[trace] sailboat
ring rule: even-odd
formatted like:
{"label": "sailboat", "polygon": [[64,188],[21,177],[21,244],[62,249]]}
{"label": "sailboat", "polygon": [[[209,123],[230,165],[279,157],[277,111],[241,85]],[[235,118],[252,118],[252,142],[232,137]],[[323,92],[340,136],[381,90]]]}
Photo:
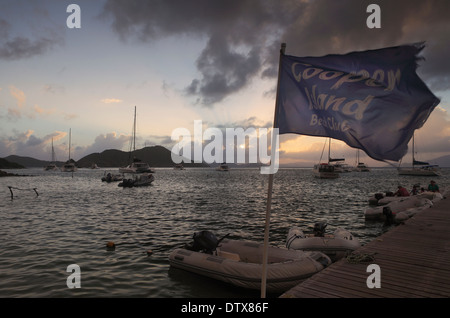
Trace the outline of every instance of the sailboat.
{"label": "sailboat", "polygon": [[340,175],[336,170],[334,165],[330,164],[330,162],[341,161],[345,159],[332,159],[330,156],[331,142],[331,138],[329,138],[328,163],[321,163],[314,165],[313,172],[314,176],[317,178],[330,179],[334,179],[339,177]]}
{"label": "sailboat", "polygon": [[[153,173],[154,171],[148,164],[135,157],[134,156],[132,161],[128,166],[124,167],[120,167],[119,170],[120,173],[143,173],[148,172]],[[136,106],[135,108],[134,115],[134,119],[133,132],[131,141],[132,145],[132,152],[130,149],[130,156],[137,149],[135,149],[136,127]]]}
{"label": "sailboat", "polygon": [[439,166],[437,165],[431,165],[427,162],[424,162],[415,160],[415,144],[414,135],[413,133],[412,144],[412,166],[408,168],[398,168],[398,174],[401,175],[425,176],[440,176],[439,170]]}
{"label": "sailboat", "polygon": [[73,172],[77,171],[77,168],[73,159],[71,159],[71,128],[69,131],[69,157],[65,164],[61,167],[61,171],[66,172]]}
{"label": "sailboat", "polygon": [[370,171],[369,167],[364,164],[365,163],[360,162],[359,157],[359,148],[357,151],[357,157],[356,166],[354,170],[354,171],[361,172],[370,172]]}
{"label": "sailboat", "polygon": [[52,158],[50,163],[45,167],[44,168],[45,171],[53,171],[58,170],[58,167],[56,165],[56,157],[53,144],[53,137],[52,140]]}

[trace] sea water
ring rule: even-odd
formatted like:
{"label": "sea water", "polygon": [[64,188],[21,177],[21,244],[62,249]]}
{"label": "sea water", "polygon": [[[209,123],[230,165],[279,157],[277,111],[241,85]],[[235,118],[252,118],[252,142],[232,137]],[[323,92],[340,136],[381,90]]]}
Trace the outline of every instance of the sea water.
{"label": "sea water", "polygon": [[[155,180],[151,186],[138,188],[122,188],[116,183],[101,182],[101,177],[107,172],[117,172],[117,169],[79,169],[76,173],[46,172],[41,169],[30,169],[7,171],[27,176],[0,178],[0,297],[146,297],[150,298],[219,297],[258,297],[260,292],[241,289],[177,269],[170,268],[168,257],[171,251],[191,241],[194,231],[211,230],[219,239],[228,233],[230,238],[263,242],[267,196],[268,176],[260,174],[258,169],[232,169],[226,173],[209,168],[187,168],[183,170],[160,168],[155,171]],[[415,183],[427,188],[430,177],[399,176],[395,169],[382,168],[366,172],[343,173],[339,179],[327,180],[314,178],[311,169],[280,169],[274,176],[270,226],[270,244],[284,248],[289,227],[296,225],[310,231],[315,222],[326,221],[329,234],[337,227],[348,229],[364,245],[391,228],[382,223],[365,221],[364,210],[369,207],[368,200],[376,192],[395,191],[399,183],[410,190]],[[80,288],[68,288],[67,280],[72,273],[67,269],[72,263],[80,267]],[[434,178],[442,188],[449,184],[450,171],[442,169],[443,176]],[[106,248],[107,242],[115,242],[115,249]]]}

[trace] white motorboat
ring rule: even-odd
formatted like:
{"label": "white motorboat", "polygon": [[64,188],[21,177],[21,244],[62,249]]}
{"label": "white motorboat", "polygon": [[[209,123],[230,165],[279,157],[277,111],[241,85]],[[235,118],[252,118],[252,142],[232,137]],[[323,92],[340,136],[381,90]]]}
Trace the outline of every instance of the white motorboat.
{"label": "white motorboat", "polygon": [[334,262],[348,255],[361,246],[359,240],[352,235],[349,231],[341,228],[336,229],[333,234],[325,234],[326,223],[319,222],[316,223],[312,234],[305,234],[299,227],[295,226],[290,229],[287,236],[286,247],[290,249],[308,251],[319,251],[327,255]]}
{"label": "white motorboat", "polygon": [[118,184],[119,187],[138,187],[149,186],[155,179],[152,173],[143,173],[141,174],[134,175],[134,178],[130,178],[128,179],[124,178],[121,180],[123,181]]}
{"label": "white motorboat", "polygon": [[116,174],[109,172],[107,174],[105,170],[104,176],[100,179],[104,182],[108,182],[106,183],[121,181],[123,180],[123,175],[119,174]]}
{"label": "white motorboat", "polygon": [[[209,231],[202,231],[194,234],[194,244],[183,248],[178,248],[172,251],[169,257],[171,267],[180,269],[205,276],[243,288],[261,290],[262,271],[263,267],[262,260],[264,245],[260,243],[227,239],[219,240]],[[268,257],[266,287],[268,293],[283,293],[332,263],[325,254],[318,252],[306,252],[273,247],[268,247]]]}

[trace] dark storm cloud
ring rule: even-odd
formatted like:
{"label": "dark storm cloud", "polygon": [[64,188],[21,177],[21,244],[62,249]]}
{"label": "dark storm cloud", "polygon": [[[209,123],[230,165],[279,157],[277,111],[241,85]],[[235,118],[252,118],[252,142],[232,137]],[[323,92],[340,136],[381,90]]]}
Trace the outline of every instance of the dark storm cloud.
{"label": "dark storm cloud", "polygon": [[203,80],[194,79],[190,86],[187,88],[187,92],[192,95],[199,94],[204,97],[202,103],[206,105],[211,105],[222,100],[225,96],[237,91],[246,85],[252,77],[256,75],[261,67],[261,63],[258,48],[253,48],[250,52],[243,54],[233,52],[228,42],[220,36],[213,36],[210,40],[198,59],[196,64],[198,69],[203,75]]}
{"label": "dark storm cloud", "polygon": [[43,54],[50,49],[57,43],[52,39],[46,38],[42,38],[35,40],[31,40],[27,38],[21,37],[16,37],[16,38],[0,43],[0,59],[5,59],[9,60],[27,58],[37,55]]}
{"label": "dark storm cloud", "polygon": [[[435,89],[448,89],[450,66],[447,55],[450,35],[450,21],[448,17],[450,10],[450,1],[442,0],[432,0],[428,1],[416,0],[407,1],[401,0],[394,1],[384,0],[375,1],[367,0],[343,0],[337,1],[317,0],[311,2],[306,11],[291,25],[287,27],[284,37],[288,44],[288,54],[303,56],[308,55],[321,55],[371,49],[425,41],[426,47],[422,54],[427,60],[420,62],[418,73]],[[366,25],[366,20],[369,15],[366,11],[367,6],[372,3],[377,3],[381,10],[381,29],[369,29]]]}
{"label": "dark storm cloud", "polygon": [[53,48],[54,46],[62,43],[62,39],[54,34],[50,36],[43,36],[33,40],[23,36],[17,36],[11,37],[10,33],[11,25],[4,19],[0,19],[0,59],[11,60],[16,60],[42,54]]}
{"label": "dark storm cloud", "polygon": [[198,96],[201,104],[210,106],[245,87],[256,77],[276,77],[280,42],[287,42],[287,54],[302,56],[322,55],[334,53],[346,53],[351,51],[373,49],[422,41],[426,41],[426,47],[423,53],[427,60],[420,65],[419,72],[433,89],[446,89],[450,86],[448,76],[450,69],[447,54],[450,35],[450,0],[399,0],[395,1],[383,0],[375,1],[381,7],[381,29],[369,29],[366,24],[366,20],[369,15],[365,9],[374,1],[358,0],[316,0],[312,1],[288,0],[214,0],[156,0],[152,1],[134,0],[107,0],[104,10],[104,15],[112,18],[112,26],[122,39],[134,38],[143,41],[152,41],[168,36],[184,35],[206,40],[206,45],[195,63],[201,75],[200,78],[194,78],[186,88],[186,93]]}
{"label": "dark storm cloud", "polygon": [[122,39],[127,39],[131,37],[144,41],[150,41],[167,36],[180,35],[193,36],[198,39],[206,38],[208,42],[195,63],[201,74],[201,78],[195,78],[185,90],[187,94],[200,96],[199,102],[204,105],[209,106],[240,90],[250,83],[251,79],[259,74],[265,60],[266,50],[270,43],[278,37],[278,32],[283,29],[283,24],[289,21],[293,22],[298,5],[292,5],[295,1],[238,0],[216,1],[204,0],[138,1],[108,0],[105,6],[105,15],[113,18],[112,26]]}

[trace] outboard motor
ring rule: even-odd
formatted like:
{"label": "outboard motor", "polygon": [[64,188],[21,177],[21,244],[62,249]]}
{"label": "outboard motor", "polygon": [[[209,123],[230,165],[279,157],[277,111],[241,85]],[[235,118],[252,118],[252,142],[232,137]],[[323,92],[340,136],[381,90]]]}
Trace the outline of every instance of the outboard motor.
{"label": "outboard motor", "polygon": [[208,231],[202,231],[198,232],[195,232],[193,236],[193,243],[188,247],[190,250],[197,251],[201,251],[208,254],[212,254],[216,249],[219,243],[219,241],[215,235],[212,232]]}
{"label": "outboard motor", "polygon": [[383,208],[383,216],[384,214],[386,218],[385,223],[387,225],[393,224],[394,222],[394,215],[390,207],[388,206],[384,207]]}
{"label": "outboard motor", "polygon": [[325,233],[325,229],[327,225],[326,222],[318,222],[314,224],[313,232],[315,237],[324,237]]}

